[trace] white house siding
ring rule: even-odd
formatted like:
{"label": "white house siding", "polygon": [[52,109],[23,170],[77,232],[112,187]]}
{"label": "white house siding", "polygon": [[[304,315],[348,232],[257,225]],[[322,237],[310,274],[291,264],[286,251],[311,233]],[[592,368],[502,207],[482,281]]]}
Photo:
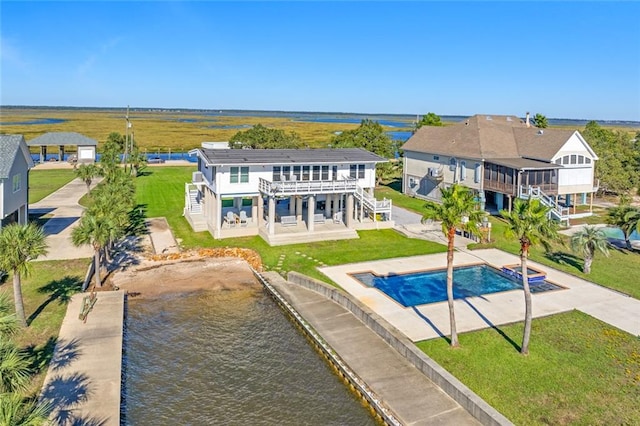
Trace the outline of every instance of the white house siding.
{"label": "white house siding", "polygon": [[[26,223],[27,219],[28,187],[28,164],[24,157],[19,152],[14,161],[7,179],[3,181],[2,188],[2,202],[0,219],[3,219],[17,211],[19,212],[18,220],[22,223]],[[13,192],[13,180],[16,175],[20,175],[20,190]]]}
{"label": "white house siding", "polygon": [[[406,151],[404,159],[404,192],[410,194],[414,194],[410,188],[412,180],[421,185],[416,194],[428,197],[438,198],[435,194],[431,195],[424,190],[431,192],[430,187],[436,185],[425,185],[425,179],[429,180],[435,183],[436,181],[428,178],[430,169],[438,169],[442,174],[443,179],[436,182],[442,182],[447,185],[458,183],[475,190],[481,190],[482,186],[482,175],[483,171],[481,166],[479,182],[475,182],[475,170],[476,164],[482,164],[480,160],[468,158],[454,157],[443,155]],[[466,164],[466,177],[462,180],[462,164],[463,160]],[[456,161],[455,167],[450,163],[453,157]]]}

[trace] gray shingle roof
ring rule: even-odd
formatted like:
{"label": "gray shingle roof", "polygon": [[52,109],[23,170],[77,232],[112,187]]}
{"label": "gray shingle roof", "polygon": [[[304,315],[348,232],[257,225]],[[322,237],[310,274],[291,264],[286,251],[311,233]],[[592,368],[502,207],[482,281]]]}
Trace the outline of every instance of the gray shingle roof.
{"label": "gray shingle roof", "polygon": [[475,115],[452,126],[439,127],[425,126],[421,128],[401,147],[405,150],[458,157],[481,159],[495,162],[499,159],[515,159],[520,157],[544,161],[550,161],[554,154],[559,150],[575,131],[558,129],[546,129],[539,135],[539,129],[532,127],[527,128],[523,120],[514,116],[492,115]]}
{"label": "gray shingle roof", "polygon": [[[0,179],[7,179],[8,177],[16,157],[21,150],[21,143],[24,139],[22,135],[0,135]],[[22,152],[23,155],[27,156],[29,152]],[[33,164],[29,161],[31,165]],[[29,155],[28,159],[30,159]]]}
{"label": "gray shingle roof", "polygon": [[75,132],[50,132],[35,138],[28,142],[28,146],[59,146],[63,145],[86,146],[97,146],[97,141]]}
{"label": "gray shingle roof", "polygon": [[386,162],[387,160],[366,150],[358,148],[347,148],[341,149],[336,148],[332,149],[197,149],[210,165],[233,165],[240,164],[244,165],[255,164],[317,164],[362,163],[373,163]]}

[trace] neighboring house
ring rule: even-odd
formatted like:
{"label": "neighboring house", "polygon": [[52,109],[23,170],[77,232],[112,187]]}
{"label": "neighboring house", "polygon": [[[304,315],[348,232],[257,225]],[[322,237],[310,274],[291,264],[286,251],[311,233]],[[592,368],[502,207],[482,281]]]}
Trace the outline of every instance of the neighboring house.
{"label": "neighboring house", "polygon": [[96,153],[97,141],[76,132],[48,132],[27,142],[29,147],[40,147],[39,163],[45,163],[47,155],[47,150],[49,147],[57,149],[57,161],[63,161],[65,158],[65,147],[71,146],[75,146],[78,153],[69,157],[69,162],[88,163],[94,163],[96,160]]}
{"label": "neighboring house", "polygon": [[552,216],[563,222],[576,215],[576,205],[589,203],[589,215],[592,208],[593,193],[597,190],[594,180],[595,161],[599,158],[577,130],[541,129],[530,126],[528,113],[525,121],[513,116],[475,115],[451,126],[437,127],[423,126],[404,145],[403,193],[438,202],[441,188],[456,183],[466,186],[475,191],[483,209],[494,210],[511,209],[513,197],[536,197],[552,208]]}
{"label": "neighboring house", "polygon": [[200,149],[189,152],[198,156],[198,171],[193,173],[192,182],[186,184],[184,214],[195,231],[208,230],[216,239],[260,234],[270,245],[277,245],[337,239],[358,238],[356,229],[374,229],[393,226],[390,200],[377,201],[373,196],[376,179],[374,166],[386,160],[363,149]]}
{"label": "neighboring house", "polygon": [[23,135],[0,135],[0,228],[9,224],[14,223],[26,224],[28,221],[28,186],[29,188],[28,172],[34,165]]}

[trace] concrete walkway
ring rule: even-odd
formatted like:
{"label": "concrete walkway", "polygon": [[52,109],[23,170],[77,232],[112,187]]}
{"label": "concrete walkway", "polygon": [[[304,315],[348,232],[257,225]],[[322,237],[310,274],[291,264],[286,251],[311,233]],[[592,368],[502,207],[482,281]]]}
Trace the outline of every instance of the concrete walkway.
{"label": "concrete walkway", "polygon": [[[380,315],[414,341],[429,339],[450,334],[447,302],[441,302],[412,307],[404,307],[377,289],[365,285],[352,277],[350,273],[370,271],[378,275],[398,274],[433,269],[440,269],[446,267],[446,253],[400,258],[320,268],[321,271],[345,290]],[[634,335],[640,335],[640,300],[633,298],[537,263],[530,261],[529,265],[546,272],[548,281],[558,284],[565,289],[533,294],[533,316],[539,317],[577,309]],[[509,291],[462,299],[454,301],[458,333],[521,321],[524,317],[524,303],[522,290]],[[496,249],[456,252],[453,263],[457,266],[485,263],[500,268],[504,265],[519,264],[519,257]]]}
{"label": "concrete walkway", "polygon": [[390,346],[346,309],[321,294],[287,282],[275,273],[265,274],[270,282],[339,355],[342,360],[354,371],[383,402],[403,425],[476,425],[480,423],[450,397]]}
{"label": "concrete walkway", "polygon": [[85,323],[79,319],[83,298],[87,293],[77,294],[72,297],[62,324],[55,349],[41,393],[41,401],[50,403],[53,409],[50,418],[55,425],[81,425],[120,426],[120,407],[124,306],[124,292],[118,291],[97,293],[97,300]]}
{"label": "concrete walkway", "polygon": [[[48,245],[48,254],[37,259],[38,261],[89,258],[93,256],[93,248],[89,245],[75,247],[71,241],[71,233],[85,209],[78,202],[87,192],[86,184],[81,180],[77,178],[40,201],[29,205],[29,213],[52,216],[44,225],[44,231],[47,237],[46,241]],[[101,178],[95,178],[92,183],[92,188],[100,182]]]}

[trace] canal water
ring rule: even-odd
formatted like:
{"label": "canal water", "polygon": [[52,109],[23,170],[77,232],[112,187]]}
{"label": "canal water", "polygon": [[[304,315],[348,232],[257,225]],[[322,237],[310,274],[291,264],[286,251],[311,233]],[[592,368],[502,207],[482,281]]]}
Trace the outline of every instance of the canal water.
{"label": "canal water", "polygon": [[127,308],[123,394],[123,424],[130,425],[377,425],[369,411],[338,377],[275,303],[261,288],[229,291],[210,291],[150,300],[129,299]]}

